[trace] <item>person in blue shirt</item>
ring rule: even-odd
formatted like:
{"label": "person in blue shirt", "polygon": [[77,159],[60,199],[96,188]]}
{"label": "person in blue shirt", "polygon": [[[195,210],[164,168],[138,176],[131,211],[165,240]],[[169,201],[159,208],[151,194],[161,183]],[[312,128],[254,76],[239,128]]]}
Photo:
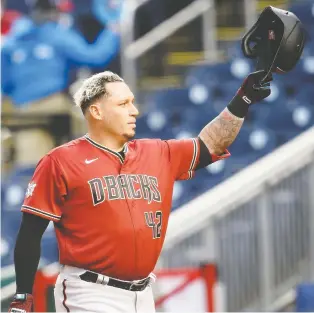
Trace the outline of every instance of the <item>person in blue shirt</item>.
{"label": "person in blue shirt", "polygon": [[106,66],[113,57],[118,52],[119,46],[119,34],[108,28],[102,31],[94,44],[88,44],[81,35],[72,29],[66,28],[56,22],[58,13],[53,3],[47,0],[45,1],[37,1],[34,9],[32,13],[33,23],[31,20],[24,31],[10,34],[7,36],[6,41],[3,46],[1,55],[2,59],[2,92],[7,95],[10,96],[14,105],[20,107],[58,92],[62,92],[68,85],[69,73],[70,65],[99,66]]}
{"label": "person in blue shirt", "polygon": [[115,25],[119,20],[122,13],[123,5],[124,0],[93,0],[92,5],[92,11],[94,15],[102,24]]}
{"label": "person in blue shirt", "polygon": [[[59,13],[53,0],[35,0],[31,13],[31,18],[24,18],[19,24],[12,26],[12,31],[6,38],[1,51],[1,77],[2,97],[11,99],[13,111],[25,114],[25,122],[27,115],[36,114],[50,115],[61,114],[69,114],[76,130],[78,122],[73,116],[72,112],[73,107],[71,99],[65,92],[69,84],[70,76],[70,69],[74,67],[105,67],[117,53],[119,49],[120,39],[119,33],[106,27],[102,30],[94,43],[90,44],[75,30],[58,23]],[[44,129],[34,128],[24,128],[20,124],[20,129],[14,133],[16,154],[16,164],[23,165],[36,164],[39,158],[53,147],[56,143],[50,132]]]}

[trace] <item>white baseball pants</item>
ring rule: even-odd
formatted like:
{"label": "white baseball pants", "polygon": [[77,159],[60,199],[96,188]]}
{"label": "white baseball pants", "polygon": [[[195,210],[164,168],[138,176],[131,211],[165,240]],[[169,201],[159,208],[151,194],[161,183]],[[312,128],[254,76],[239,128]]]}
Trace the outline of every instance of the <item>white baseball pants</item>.
{"label": "white baseball pants", "polygon": [[143,291],[135,292],[105,285],[88,282],[81,280],[79,276],[85,272],[85,270],[74,267],[66,266],[62,266],[54,290],[56,312],[83,312],[116,313],[155,313],[155,307],[151,285],[148,285]]}

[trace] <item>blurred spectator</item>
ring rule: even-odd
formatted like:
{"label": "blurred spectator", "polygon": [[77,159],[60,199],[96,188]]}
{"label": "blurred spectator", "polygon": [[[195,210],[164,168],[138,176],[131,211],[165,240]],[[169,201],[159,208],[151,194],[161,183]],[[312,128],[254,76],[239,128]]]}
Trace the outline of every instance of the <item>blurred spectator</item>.
{"label": "blurred spectator", "polygon": [[92,9],[93,13],[98,20],[103,24],[108,26],[109,28],[113,28],[117,27],[117,22],[118,22],[121,15],[123,4],[123,0],[93,0]]}
{"label": "blurred spectator", "polygon": [[[11,99],[13,106],[13,111],[17,109],[24,114],[70,114],[72,107],[72,102],[64,92],[69,84],[69,73],[71,66],[106,66],[119,49],[119,33],[105,28],[99,35],[95,43],[90,46],[79,33],[58,23],[61,14],[53,0],[35,0],[31,12],[31,18],[24,22],[23,31],[10,31],[2,48],[1,58],[2,62],[1,72],[2,86],[2,93]],[[17,162],[21,164],[30,163],[37,163],[39,156],[37,152],[39,147],[41,148],[40,155],[51,149],[55,144],[45,130],[29,129],[15,133]]]}
{"label": "blurred spectator", "polygon": [[105,66],[115,53],[117,53],[119,40],[118,33],[106,30],[101,33],[95,45],[88,45],[78,33],[71,29],[66,29],[56,22],[58,18],[58,12],[53,4],[47,0],[37,0],[32,16],[34,22],[28,25],[28,29],[23,33],[14,34],[10,37],[8,36],[7,41],[2,49],[2,84],[3,92],[11,96],[15,106],[23,107],[29,105],[29,103],[63,90],[67,87],[68,73],[69,65],[74,63],[78,65]]}
{"label": "blurred spectator", "polygon": [[[103,29],[105,27],[115,31],[119,30],[118,29],[118,23],[122,13],[122,8],[124,0],[113,1],[109,0],[99,0],[101,1],[93,0],[88,1],[84,0],[72,0],[73,6],[73,10],[71,13],[74,21],[74,25],[77,30],[84,36],[85,40],[89,43],[94,43],[97,39],[100,33]],[[111,71],[119,73],[121,72],[120,55],[118,52],[108,65],[108,67]],[[103,68],[94,68],[92,72],[98,72],[103,71]]]}
{"label": "blurred spectator", "polygon": [[81,0],[72,0],[73,5],[73,9],[72,13],[75,18],[79,17],[79,16],[88,14],[88,15],[92,14],[91,9],[91,1]]}
{"label": "blurred spectator", "polygon": [[71,13],[73,17],[74,21],[74,27],[84,36],[85,40],[89,43],[93,43],[97,40],[98,36],[103,29],[106,25],[97,20],[92,11],[92,0],[87,1],[85,0],[72,0],[73,4],[73,10]]}

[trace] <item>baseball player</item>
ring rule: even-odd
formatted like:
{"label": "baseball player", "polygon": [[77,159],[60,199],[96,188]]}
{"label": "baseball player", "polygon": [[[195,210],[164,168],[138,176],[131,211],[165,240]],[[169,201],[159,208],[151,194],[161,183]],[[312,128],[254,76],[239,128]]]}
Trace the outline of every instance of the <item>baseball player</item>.
{"label": "baseball player", "polygon": [[269,83],[255,88],[266,72],[260,71],[250,74],[222,113],[204,127],[197,138],[178,140],[134,139],[138,112],[133,94],[126,83],[118,75],[107,71],[92,76],[84,82],[74,97],[76,103],[81,109],[88,125],[88,134],[54,149],[41,159],[29,184],[22,208],[23,216],[15,248],[15,262],[17,290],[9,309],[10,312],[31,312],[33,302],[32,291],[35,273],[39,263],[41,238],[50,221],[54,223],[59,248],[60,272],[54,290],[56,310],[60,312],[71,312],[150,313],[155,311],[151,285],[155,278],[153,271],[163,245],[170,213],[174,181],[191,179],[197,170],[211,163],[230,156],[227,147],[236,139],[250,105],[263,99],[270,95]]}

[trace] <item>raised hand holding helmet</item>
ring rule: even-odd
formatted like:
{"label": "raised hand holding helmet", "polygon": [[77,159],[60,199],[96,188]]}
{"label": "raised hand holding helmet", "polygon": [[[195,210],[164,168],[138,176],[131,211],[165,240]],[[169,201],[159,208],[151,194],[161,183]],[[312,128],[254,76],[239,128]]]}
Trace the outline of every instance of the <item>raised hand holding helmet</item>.
{"label": "raised hand holding helmet", "polygon": [[263,70],[255,72],[248,75],[241,86],[238,90],[235,96],[231,101],[228,106],[229,111],[236,116],[241,117],[241,118],[246,116],[248,110],[250,105],[258,102],[266,98],[271,94],[270,85],[271,77],[266,81],[262,83],[261,82],[263,78],[267,73]]}

